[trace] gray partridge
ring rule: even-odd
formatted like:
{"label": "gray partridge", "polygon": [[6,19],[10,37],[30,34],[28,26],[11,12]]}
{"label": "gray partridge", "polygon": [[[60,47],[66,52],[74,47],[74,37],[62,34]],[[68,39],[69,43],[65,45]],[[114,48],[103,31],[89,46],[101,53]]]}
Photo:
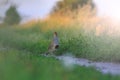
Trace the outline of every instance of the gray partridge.
{"label": "gray partridge", "polygon": [[48,52],[45,54],[52,53],[59,48],[59,41],[58,37],[57,32],[54,32],[53,39],[50,44],[48,48]]}

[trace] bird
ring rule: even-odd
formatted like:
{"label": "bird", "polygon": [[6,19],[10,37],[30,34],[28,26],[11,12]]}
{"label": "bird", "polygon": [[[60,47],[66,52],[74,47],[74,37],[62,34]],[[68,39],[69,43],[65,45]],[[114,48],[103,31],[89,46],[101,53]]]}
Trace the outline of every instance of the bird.
{"label": "bird", "polygon": [[46,54],[47,56],[50,52],[50,54],[54,54],[52,53],[57,50],[59,47],[59,41],[57,32],[54,32],[53,37],[53,39],[50,44],[48,48],[48,50]]}

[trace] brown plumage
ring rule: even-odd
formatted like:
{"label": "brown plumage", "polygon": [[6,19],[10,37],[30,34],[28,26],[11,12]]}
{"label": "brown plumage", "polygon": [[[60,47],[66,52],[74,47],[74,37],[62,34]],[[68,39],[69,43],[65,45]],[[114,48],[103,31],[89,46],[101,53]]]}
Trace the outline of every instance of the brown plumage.
{"label": "brown plumage", "polygon": [[57,32],[54,32],[53,39],[50,44],[48,48],[48,52],[45,54],[52,53],[59,48],[59,41],[58,37]]}

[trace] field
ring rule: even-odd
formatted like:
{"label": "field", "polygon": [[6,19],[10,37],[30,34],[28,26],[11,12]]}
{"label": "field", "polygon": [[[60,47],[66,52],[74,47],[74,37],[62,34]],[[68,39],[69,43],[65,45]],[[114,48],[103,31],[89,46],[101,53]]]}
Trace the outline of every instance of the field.
{"label": "field", "polygon": [[120,39],[118,37],[105,35],[97,36],[94,34],[94,30],[91,34],[91,32],[86,33],[84,29],[80,27],[79,28],[74,25],[69,26],[64,26],[62,25],[58,26],[54,24],[54,27],[48,23],[38,23],[31,25],[28,28],[26,25],[6,26],[7,27],[1,26],[0,29],[0,76],[0,80],[51,80],[100,80],[120,80],[120,76],[113,76],[109,74],[103,74],[97,71],[93,68],[92,67],[88,68],[82,66],[74,65],[74,68],[71,70],[66,69],[61,62],[62,61],[57,60],[52,57],[44,57],[39,54],[44,54],[46,51],[51,40],[53,36],[52,36],[54,31],[58,32],[59,37],[60,41],[60,47],[58,51],[53,54],[57,55],[68,54],[73,55],[77,57],[86,58],[95,61],[119,62],[120,60],[119,41]]}
{"label": "field", "polygon": [[37,56],[30,53],[24,51],[20,51],[12,49],[9,49],[5,50],[1,50],[0,53],[0,79],[3,80],[35,80],[79,80],[98,80],[119,80],[120,78],[120,77],[116,76],[111,76],[110,74],[104,75],[101,73],[97,71],[93,68],[88,68],[82,67],[75,65],[74,64],[74,68],[71,70],[68,69],[63,66],[61,62],[51,57],[52,58],[48,58],[41,56]]}
{"label": "field", "polygon": [[11,27],[10,26],[6,27],[1,27],[0,30],[0,43],[4,45],[5,46],[13,48],[20,50],[24,50],[30,52],[31,52],[37,55],[45,53],[47,50],[48,46],[50,43],[53,37],[53,34],[55,31],[58,32],[58,36],[60,41],[60,46],[59,50],[55,53],[53,54],[57,55],[60,55],[68,53],[71,55],[78,57],[85,58],[95,61],[102,61],[115,62],[119,62],[120,60],[120,45],[119,47],[120,41],[119,35],[107,35],[106,32],[105,32],[98,36],[96,36],[96,33],[94,29],[90,31],[86,31],[81,25],[69,25],[65,26],[61,25],[57,26],[58,24],[51,25],[50,23],[35,23],[37,24],[33,24],[27,27],[26,26],[26,25],[19,26],[15,26]]}

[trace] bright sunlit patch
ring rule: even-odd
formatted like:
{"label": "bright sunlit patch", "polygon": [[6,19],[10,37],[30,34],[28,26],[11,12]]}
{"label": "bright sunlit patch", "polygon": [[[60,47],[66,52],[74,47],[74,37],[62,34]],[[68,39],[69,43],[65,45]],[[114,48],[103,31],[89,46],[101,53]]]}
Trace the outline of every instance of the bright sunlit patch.
{"label": "bright sunlit patch", "polygon": [[111,18],[116,20],[119,21],[120,21],[120,0],[94,0],[95,5],[96,4],[98,11],[98,15],[100,16],[104,16],[111,17]]}

